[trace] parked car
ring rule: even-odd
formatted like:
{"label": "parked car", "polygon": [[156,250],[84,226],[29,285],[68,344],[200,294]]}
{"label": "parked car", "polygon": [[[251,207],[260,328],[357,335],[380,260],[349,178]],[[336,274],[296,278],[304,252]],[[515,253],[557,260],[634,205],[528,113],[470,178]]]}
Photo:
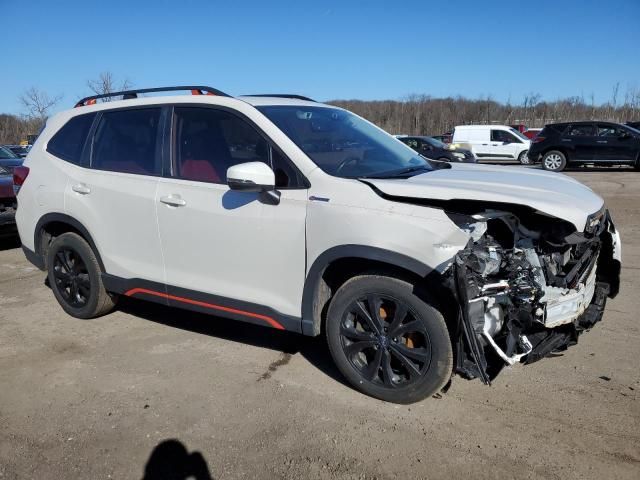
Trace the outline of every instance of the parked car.
{"label": "parked car", "polygon": [[13,178],[10,172],[4,167],[0,166],[0,236],[15,233],[15,220],[16,200],[13,185]]}
{"label": "parked car", "polygon": [[[506,364],[531,363],[575,344],[579,336],[602,318],[607,297],[614,297],[619,290],[620,240],[602,198],[574,179],[548,172],[499,166],[436,162],[423,157],[371,123],[345,110],[291,95],[231,97],[216,89],[200,86],[137,90],[126,100],[96,103],[102,96],[86,97],[74,108],[51,117],[23,165],[13,170],[19,205],[16,217],[24,254],[36,266],[46,271],[51,291],[65,312],[80,319],[109,313],[122,295],[313,336],[325,333],[330,351],[339,370],[356,389],[385,401],[412,403],[433,394],[449,383],[454,373],[489,384]],[[139,94],[189,89],[194,95],[131,98]]]}
{"label": "parked car", "polygon": [[428,158],[450,162],[457,162],[476,163],[476,158],[470,150],[460,149],[454,146],[446,144],[432,137],[424,136],[399,136],[398,139],[419,153]]}
{"label": "parked car", "polygon": [[28,153],[29,149],[27,146],[17,145],[4,145],[4,147],[12,151],[13,153],[22,158],[26,157]]}
{"label": "parked car", "polygon": [[529,157],[533,162],[540,162],[544,169],[552,171],[562,171],[569,165],[597,164],[602,165],[631,165],[638,169],[640,168],[640,131],[624,125],[608,122],[600,122],[587,121],[581,122],[558,123],[545,126],[541,133],[535,138],[530,150]]}
{"label": "parked car", "polygon": [[542,128],[530,128],[523,132],[524,135],[530,140],[535,138],[542,130]]}
{"label": "parked car", "polygon": [[12,173],[14,168],[23,164],[23,159],[11,150],[5,147],[0,146],[0,167],[2,167],[10,173]]}
{"label": "parked car", "polygon": [[464,126],[456,126],[454,130],[452,143],[456,144],[461,143],[470,145],[472,150],[478,161],[517,161],[523,164],[530,164],[528,153],[530,145],[530,140],[521,133],[511,127],[502,125],[466,125]]}

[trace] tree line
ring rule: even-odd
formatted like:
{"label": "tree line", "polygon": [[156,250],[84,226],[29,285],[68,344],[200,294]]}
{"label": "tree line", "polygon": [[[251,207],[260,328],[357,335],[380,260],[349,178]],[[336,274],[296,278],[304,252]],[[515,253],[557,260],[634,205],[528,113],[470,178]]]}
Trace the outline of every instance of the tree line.
{"label": "tree line", "polygon": [[[392,134],[434,135],[451,131],[456,125],[471,124],[524,124],[530,128],[541,127],[551,122],[586,120],[602,120],[620,122],[640,120],[640,88],[629,88],[622,94],[619,83],[613,87],[611,97],[607,102],[596,104],[593,95],[587,98],[579,96],[551,101],[543,100],[540,94],[527,94],[520,103],[499,102],[491,98],[473,99],[462,97],[435,98],[428,95],[411,95],[401,100],[380,100],[374,101],[352,100],[333,100],[328,103],[350,110],[371,121]],[[14,144],[26,139],[30,135],[38,133],[52,110],[62,99],[61,95],[52,95],[32,87],[23,93],[19,99],[23,109],[22,115],[0,114],[0,144]],[[87,81],[87,88],[96,95],[133,88],[129,79],[118,81],[111,72],[103,72],[97,79]]]}
{"label": "tree line", "polygon": [[470,99],[463,97],[434,98],[428,95],[412,95],[402,100],[365,101],[361,100],[334,100],[327,103],[347,109],[367,119],[392,134],[427,135],[435,135],[451,131],[456,125],[473,124],[523,124],[530,128],[541,127],[549,123],[568,121],[589,120],[611,121],[621,123],[640,120],[640,89],[630,88],[621,96],[618,84],[613,89],[612,98],[605,103],[596,104],[593,96],[587,98],[579,96],[545,102],[539,94],[526,95],[519,105],[509,102],[501,103],[490,98],[478,99]]}

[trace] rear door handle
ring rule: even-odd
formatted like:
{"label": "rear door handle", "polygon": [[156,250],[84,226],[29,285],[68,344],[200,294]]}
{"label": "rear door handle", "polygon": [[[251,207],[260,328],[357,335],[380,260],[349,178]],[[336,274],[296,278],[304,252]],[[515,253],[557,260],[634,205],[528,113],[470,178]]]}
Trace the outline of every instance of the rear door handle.
{"label": "rear door handle", "polygon": [[609,142],[605,140],[600,140],[596,142],[600,144],[605,144]]}
{"label": "rear door handle", "polygon": [[160,197],[160,202],[161,202],[168,205],[176,207],[184,206],[186,205],[186,201],[181,198],[180,195],[174,194],[170,194],[172,195],[164,196]]}
{"label": "rear door handle", "polygon": [[563,142],[570,142],[573,140],[569,139],[562,139]]}
{"label": "rear door handle", "polygon": [[489,144],[484,143],[481,145],[486,146]]}
{"label": "rear door handle", "polygon": [[80,183],[72,186],[72,190],[77,193],[83,195],[89,194],[92,190],[84,184]]}

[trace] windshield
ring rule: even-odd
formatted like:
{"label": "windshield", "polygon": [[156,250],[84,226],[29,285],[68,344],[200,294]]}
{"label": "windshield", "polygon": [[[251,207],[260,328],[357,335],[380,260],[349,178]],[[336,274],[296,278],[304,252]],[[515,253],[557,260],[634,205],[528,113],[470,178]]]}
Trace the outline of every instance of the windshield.
{"label": "windshield", "polygon": [[437,148],[446,149],[448,149],[448,146],[444,143],[439,140],[432,137],[426,137],[425,139],[428,143]]}
{"label": "windshield", "polygon": [[510,128],[510,132],[515,135],[521,139],[526,141],[531,140],[519,131],[513,128]]}
{"label": "windshield", "polygon": [[383,178],[391,178],[410,175],[433,169],[432,164],[403,143],[354,114],[337,108],[306,106],[260,106],[256,107],[275,124],[325,172],[331,175],[346,178],[370,177]]}
{"label": "windshield", "polygon": [[5,147],[0,147],[0,159],[13,159],[20,158],[15,154],[9,149]]}

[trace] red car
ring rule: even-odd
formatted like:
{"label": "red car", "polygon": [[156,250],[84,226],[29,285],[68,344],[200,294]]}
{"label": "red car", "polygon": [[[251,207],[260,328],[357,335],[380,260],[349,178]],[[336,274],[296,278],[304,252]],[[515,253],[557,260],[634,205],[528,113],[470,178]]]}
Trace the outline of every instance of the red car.
{"label": "red car", "polygon": [[526,125],[522,124],[514,124],[509,126],[513,128],[527,137],[527,138],[532,139],[536,137],[542,129],[540,128],[528,128]]}

